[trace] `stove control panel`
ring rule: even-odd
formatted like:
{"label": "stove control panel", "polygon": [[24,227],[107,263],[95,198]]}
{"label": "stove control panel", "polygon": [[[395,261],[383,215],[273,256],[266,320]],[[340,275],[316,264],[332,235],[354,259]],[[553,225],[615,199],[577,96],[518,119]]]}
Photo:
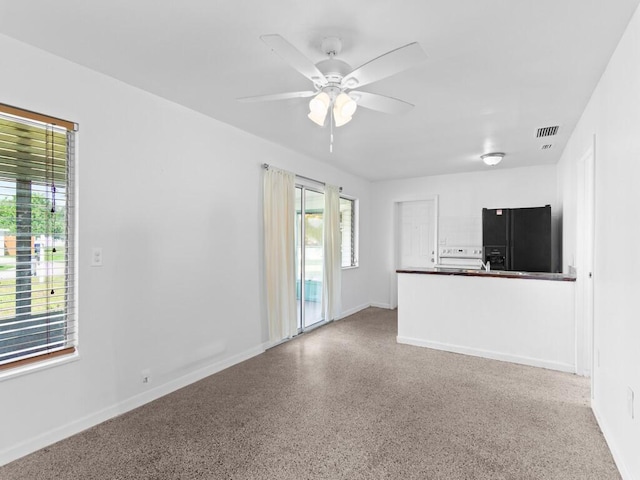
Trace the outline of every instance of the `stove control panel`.
{"label": "stove control panel", "polygon": [[482,247],[472,246],[473,247],[461,246],[444,246],[440,248],[439,254],[440,258],[450,258],[473,259],[482,259]]}

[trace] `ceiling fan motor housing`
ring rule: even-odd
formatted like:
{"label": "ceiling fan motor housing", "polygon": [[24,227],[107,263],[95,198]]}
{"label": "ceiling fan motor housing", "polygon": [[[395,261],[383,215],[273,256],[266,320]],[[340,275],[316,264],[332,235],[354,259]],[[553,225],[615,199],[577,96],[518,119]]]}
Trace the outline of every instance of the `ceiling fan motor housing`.
{"label": "ceiling fan motor housing", "polygon": [[[324,75],[328,82],[327,86],[333,86],[339,88],[343,77],[352,71],[352,69],[350,65],[343,61],[335,58],[331,58],[318,62],[316,66]],[[321,88],[324,86],[315,84],[317,88]]]}

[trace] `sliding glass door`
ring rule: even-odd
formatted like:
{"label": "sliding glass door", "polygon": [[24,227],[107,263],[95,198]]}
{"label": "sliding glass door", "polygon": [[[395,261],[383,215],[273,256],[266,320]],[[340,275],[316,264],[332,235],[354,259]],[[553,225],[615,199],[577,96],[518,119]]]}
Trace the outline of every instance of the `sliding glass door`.
{"label": "sliding glass door", "polygon": [[298,312],[298,327],[300,331],[323,320],[322,311],[323,277],[323,238],[324,216],[324,194],[300,185],[296,190],[296,293]]}

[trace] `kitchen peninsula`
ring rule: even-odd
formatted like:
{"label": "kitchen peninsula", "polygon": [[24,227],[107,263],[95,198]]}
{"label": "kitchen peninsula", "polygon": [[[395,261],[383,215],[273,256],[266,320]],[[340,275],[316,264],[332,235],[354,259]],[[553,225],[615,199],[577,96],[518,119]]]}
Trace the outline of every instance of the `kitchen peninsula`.
{"label": "kitchen peninsula", "polygon": [[575,293],[575,277],[556,273],[538,273],[503,271],[489,271],[449,268],[398,269],[398,343],[420,346],[569,372],[576,372]]}

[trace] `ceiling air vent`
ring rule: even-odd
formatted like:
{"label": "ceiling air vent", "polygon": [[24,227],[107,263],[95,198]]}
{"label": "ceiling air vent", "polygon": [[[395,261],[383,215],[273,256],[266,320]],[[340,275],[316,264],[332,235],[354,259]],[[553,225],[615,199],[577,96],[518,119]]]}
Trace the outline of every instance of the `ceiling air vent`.
{"label": "ceiling air vent", "polygon": [[542,127],[537,130],[536,138],[551,136],[556,135],[558,131],[559,127],[560,126],[551,126],[549,127]]}
{"label": "ceiling air vent", "polygon": [[551,148],[552,146],[552,144],[544,144],[546,145],[542,145],[541,148],[542,150],[546,150]]}

